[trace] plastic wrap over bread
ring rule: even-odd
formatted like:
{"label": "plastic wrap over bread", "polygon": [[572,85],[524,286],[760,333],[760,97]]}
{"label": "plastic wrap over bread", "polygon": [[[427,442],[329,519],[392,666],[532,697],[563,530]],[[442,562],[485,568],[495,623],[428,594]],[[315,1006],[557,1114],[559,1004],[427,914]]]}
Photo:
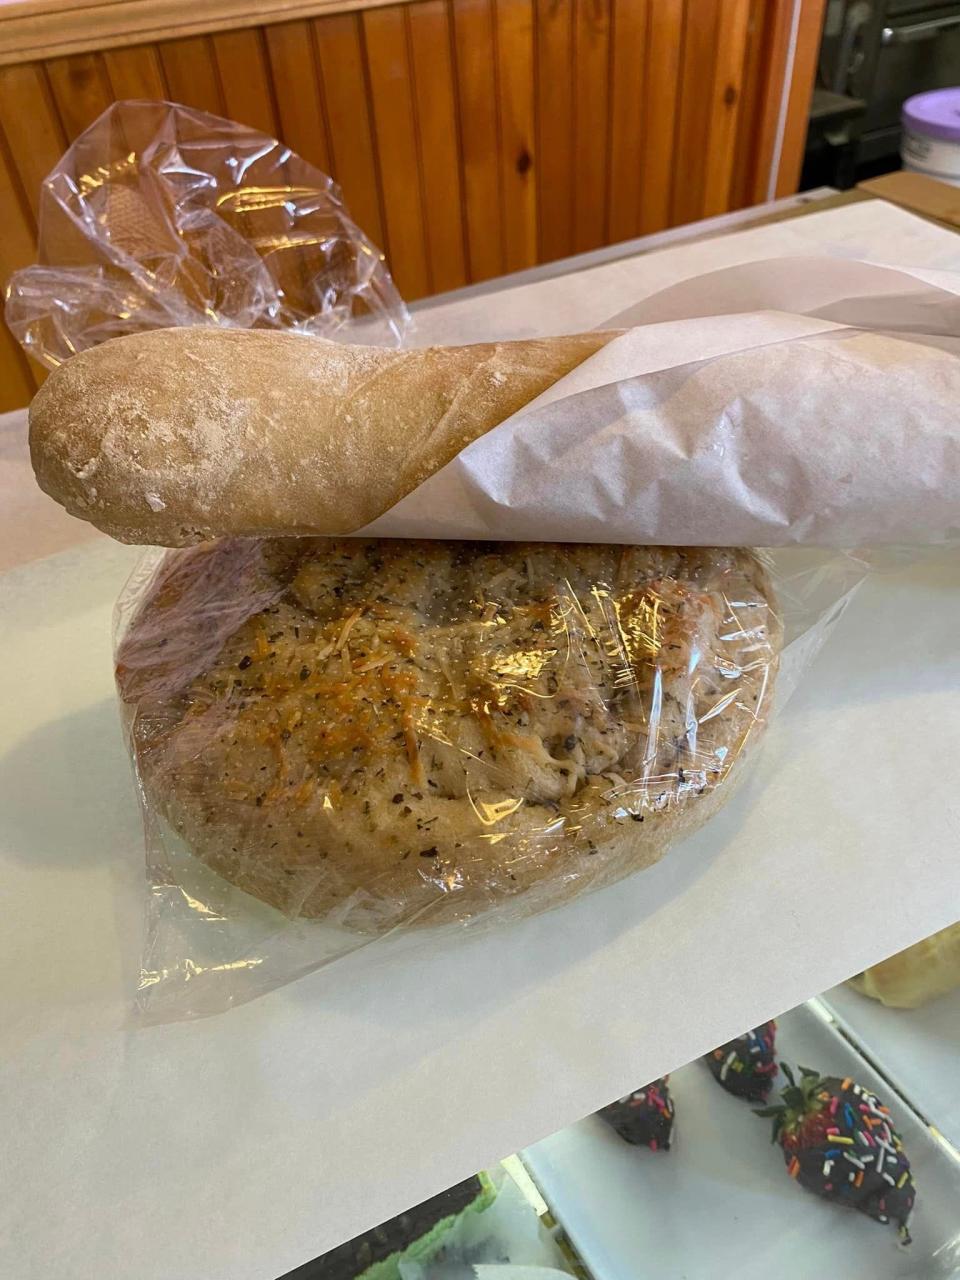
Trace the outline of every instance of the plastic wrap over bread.
{"label": "plastic wrap over bread", "polygon": [[182,105],[147,100],[114,103],[73,143],[40,187],[38,263],[13,273],[6,290],[6,322],[29,355],[50,369],[111,338],[169,326],[220,326],[288,330],[332,338],[356,320],[364,323],[365,342],[397,345],[407,327],[408,315],[377,248],[350,218],[336,183],[280,142],[249,127]]}
{"label": "plastic wrap over bread", "polygon": [[385,957],[398,945],[431,944],[446,931],[498,927],[568,903],[654,863],[726,804],[756,758],[768,725],[864,575],[864,565],[852,558],[796,549],[768,555],[737,548],[670,548],[593,544],[293,538],[229,539],[148,555],[119,603],[116,646],[117,685],[146,828],[149,905],[139,1004],[142,1016],[152,1021],[208,1014],[245,1001],[372,942]]}
{"label": "plastic wrap over bread", "polygon": [[118,645],[117,676],[145,801],[203,862],[223,878],[286,914],[331,920],[365,935],[402,925],[466,920],[490,909],[507,916],[527,914],[648,865],[712,813],[766,724],[778,666],[782,627],[767,569],[755,553],[739,550],[301,539],[226,542],[167,555]]}

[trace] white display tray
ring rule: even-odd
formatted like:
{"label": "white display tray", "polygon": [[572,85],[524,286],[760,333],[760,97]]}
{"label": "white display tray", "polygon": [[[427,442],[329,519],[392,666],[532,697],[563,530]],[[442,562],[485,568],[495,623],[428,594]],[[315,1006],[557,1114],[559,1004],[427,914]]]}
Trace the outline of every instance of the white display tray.
{"label": "white display tray", "polygon": [[960,1149],[960,988],[921,1008],[910,1010],[888,1008],[846,986],[839,986],[825,993],[821,1000],[840,1025],[911,1102],[917,1111],[935,1125],[956,1148]]}
{"label": "white display tray", "polygon": [[788,1177],[780,1148],[770,1143],[770,1121],[756,1118],[751,1104],[726,1094],[699,1060],[672,1074],[670,1081],[677,1112],[671,1151],[654,1153],[625,1143],[605,1122],[593,1115],[525,1150],[521,1157],[595,1280],[771,1280],[804,1280],[835,1275],[845,1280],[954,1277],[960,1269],[960,1160],[935,1137],[837,1031],[803,1005],[780,1019],[776,1045],[781,1059],[842,1077],[848,1075],[877,1092],[890,1106],[912,1164],[918,1188],[910,1247],[900,1246],[894,1227],[824,1201],[801,1188]]}

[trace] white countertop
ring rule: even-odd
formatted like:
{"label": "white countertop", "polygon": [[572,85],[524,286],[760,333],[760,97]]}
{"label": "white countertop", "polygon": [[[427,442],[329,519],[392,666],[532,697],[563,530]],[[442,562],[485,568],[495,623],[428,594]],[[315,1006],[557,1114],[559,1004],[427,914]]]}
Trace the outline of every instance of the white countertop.
{"label": "white countertop", "polygon": [[114,707],[110,653],[110,609],[136,554],[96,536],[41,559],[30,550],[68,544],[65,518],[28,490],[22,432],[8,418],[0,454],[21,503],[19,563],[0,577],[0,875],[5,924],[0,939],[0,1105],[3,1117],[4,1194],[0,1202],[0,1273],[28,1280],[268,1280],[609,1100],[952,921],[960,895],[960,806],[950,763],[960,754],[960,556],[947,554],[867,583],[778,723],[751,780],[715,821],[652,870],[555,913],[512,928],[382,959],[375,947],[219,1018],[145,1030],[120,1027],[136,969],[143,872],[139,819]]}

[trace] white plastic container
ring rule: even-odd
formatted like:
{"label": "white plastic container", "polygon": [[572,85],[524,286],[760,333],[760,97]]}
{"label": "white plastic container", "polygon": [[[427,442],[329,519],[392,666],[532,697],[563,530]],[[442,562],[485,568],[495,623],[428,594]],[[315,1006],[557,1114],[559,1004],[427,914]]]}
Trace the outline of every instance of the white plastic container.
{"label": "white plastic container", "polygon": [[949,88],[916,95],[905,102],[902,111],[902,134],[901,153],[905,169],[923,173],[948,184],[960,186],[960,88]]}

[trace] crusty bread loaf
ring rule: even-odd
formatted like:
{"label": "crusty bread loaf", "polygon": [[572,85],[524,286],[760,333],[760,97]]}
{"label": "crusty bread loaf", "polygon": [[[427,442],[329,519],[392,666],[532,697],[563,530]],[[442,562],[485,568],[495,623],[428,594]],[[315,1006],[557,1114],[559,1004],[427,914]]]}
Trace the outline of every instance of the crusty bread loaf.
{"label": "crusty bread loaf", "polygon": [[116,339],[76,355],[52,374],[36,396],[30,410],[30,449],[39,485],[69,511],[123,542],[183,546],[221,536],[352,533],[376,518],[470,443],[526,404],[610,340],[611,333],[404,351],[347,345],[280,331],[190,327],[150,331]]}
{"label": "crusty bread loaf", "polygon": [[405,922],[463,919],[518,898],[516,912],[537,910],[648,865],[723,803],[766,722],[782,634],[766,573],[754,553],[732,549],[291,539],[226,541],[170,554],[120,647],[117,669],[143,793],[201,859],[235,885],[292,915],[332,918],[359,932],[380,932]]}

